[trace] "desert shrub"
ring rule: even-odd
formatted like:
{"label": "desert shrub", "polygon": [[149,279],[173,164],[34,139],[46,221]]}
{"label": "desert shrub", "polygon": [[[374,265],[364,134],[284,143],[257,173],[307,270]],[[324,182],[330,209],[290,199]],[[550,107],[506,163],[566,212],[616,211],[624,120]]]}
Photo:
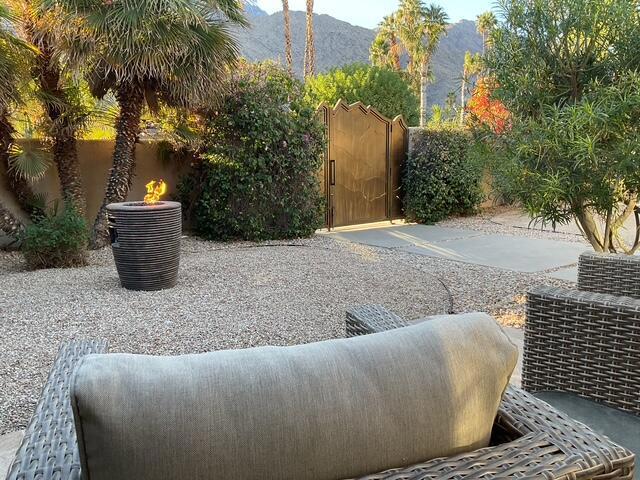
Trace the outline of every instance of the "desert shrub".
{"label": "desert shrub", "polygon": [[392,119],[396,116],[402,114],[409,125],[416,125],[419,120],[419,100],[401,72],[378,67],[374,67],[364,64],[354,64],[331,70],[327,73],[308,80],[306,88],[307,96],[316,106],[322,102],[326,102],[332,106],[341,99],[349,103],[360,101],[366,105],[371,105],[384,115]]}
{"label": "desert shrub", "polygon": [[22,252],[29,268],[35,269],[54,268],[64,268],[82,266],[87,264],[86,251],[88,240],[88,233],[86,220],[71,207],[63,209],[60,213],[55,206],[54,208],[25,229],[22,239]]}
{"label": "desert shrub", "polygon": [[481,187],[482,169],[470,154],[472,139],[468,133],[460,129],[426,129],[415,133],[414,144],[408,160],[404,177],[405,201],[405,212],[408,220],[423,223],[434,223],[449,216],[473,213],[483,198]]}
{"label": "desert shrub", "polygon": [[188,220],[195,233],[209,239],[221,240],[232,239],[260,240],[294,238],[308,236],[323,224],[323,204],[319,186],[319,175],[324,149],[324,129],[312,104],[304,99],[303,85],[273,63],[250,64],[242,62],[228,80],[227,93],[217,109],[207,112],[204,127],[205,147],[192,173],[181,182],[180,191]]}
{"label": "desert shrub", "polygon": [[[496,10],[500,21],[492,33],[486,63],[497,87],[493,94],[511,112],[507,129],[490,140],[500,165],[499,173],[505,189],[524,207],[533,220],[552,225],[576,223],[595,251],[633,254],[640,251],[640,237],[628,243],[620,233],[627,221],[634,220],[639,229],[640,162],[637,153],[640,146],[640,56],[640,19],[637,2],[588,0],[560,0],[549,2],[511,0],[500,4]],[[572,48],[557,48],[557,45],[572,45]]]}

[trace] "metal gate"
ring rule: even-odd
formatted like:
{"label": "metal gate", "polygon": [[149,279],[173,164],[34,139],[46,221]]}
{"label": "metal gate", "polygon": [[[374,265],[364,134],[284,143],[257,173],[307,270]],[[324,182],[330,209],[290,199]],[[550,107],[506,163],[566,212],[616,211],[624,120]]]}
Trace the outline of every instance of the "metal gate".
{"label": "metal gate", "polygon": [[328,228],[390,220],[402,217],[401,188],[401,170],[407,155],[408,137],[408,129],[402,117],[398,116],[392,121],[382,115],[373,108],[360,103],[348,104],[340,100],[333,108],[325,104],[320,106],[319,113],[323,119],[327,130],[328,146],[325,158],[322,182],[327,204],[326,224]]}

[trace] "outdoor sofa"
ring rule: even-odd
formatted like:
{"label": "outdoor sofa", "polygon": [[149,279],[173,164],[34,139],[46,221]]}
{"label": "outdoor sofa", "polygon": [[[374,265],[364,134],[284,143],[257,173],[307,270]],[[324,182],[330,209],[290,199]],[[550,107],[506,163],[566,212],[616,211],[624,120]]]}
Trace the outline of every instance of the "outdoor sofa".
{"label": "outdoor sofa", "polygon": [[[590,479],[632,479],[634,471],[634,455],[522,390],[508,385],[500,402],[490,430],[489,446],[423,462],[412,462],[398,468],[357,477],[365,479],[487,479],[491,478]],[[82,464],[70,393],[70,382],[75,381],[74,371],[79,363],[91,358],[94,366],[98,363],[95,356],[86,355],[107,351],[106,343],[97,341],[67,343],[61,349],[8,476],[10,480],[80,479]],[[379,307],[362,307],[350,311],[347,318],[347,337],[359,336],[407,326],[407,322]],[[459,338],[449,342],[448,354],[464,359],[464,346],[479,342],[478,348],[482,348],[481,337],[475,333],[467,338]],[[392,375],[396,355],[410,362],[414,354],[407,356],[403,350],[411,337],[404,337],[394,352],[387,352],[375,360],[388,363]],[[494,367],[503,374],[513,368],[514,356],[506,355]],[[357,418],[368,418],[367,396],[359,398]],[[434,394],[426,389],[411,393],[410,404]],[[456,401],[464,404],[466,397],[473,398],[475,391],[458,392]],[[410,417],[402,423],[408,434],[414,429]],[[441,366],[424,364],[425,372],[438,370]],[[486,360],[476,354],[475,360],[479,366]],[[487,358],[497,353],[485,348]],[[212,472],[211,478],[229,478]],[[383,367],[375,374],[388,375]],[[94,390],[99,393],[102,386],[99,381]],[[394,441],[389,439],[389,450],[394,449]],[[441,324],[450,322],[449,318],[439,319]],[[414,332],[403,328],[397,332]],[[350,365],[342,364],[348,373]],[[263,478],[279,478],[265,474]],[[437,319],[421,325],[434,323]],[[424,431],[425,436],[432,432]]]}

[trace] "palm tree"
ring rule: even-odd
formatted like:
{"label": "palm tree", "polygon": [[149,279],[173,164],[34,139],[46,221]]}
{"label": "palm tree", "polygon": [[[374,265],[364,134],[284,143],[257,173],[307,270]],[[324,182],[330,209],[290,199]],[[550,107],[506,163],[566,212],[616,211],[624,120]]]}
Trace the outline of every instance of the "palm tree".
{"label": "palm tree", "polygon": [[401,0],[399,8],[397,12],[397,25],[398,35],[409,57],[409,62],[407,68],[408,72],[411,76],[415,76],[417,63],[420,56],[424,32],[423,23],[425,6],[421,0]]}
{"label": "palm tree", "polygon": [[482,66],[482,57],[478,54],[474,55],[467,51],[465,54],[462,79],[461,92],[460,124],[464,126],[464,120],[466,100],[466,92],[467,86],[471,81],[472,77],[480,73]]}
{"label": "palm tree", "polygon": [[313,19],[313,14],[314,0],[306,0],[306,41],[304,67],[304,78],[306,79],[315,75],[315,49],[314,42]]}
{"label": "palm tree", "polygon": [[15,11],[19,12],[21,31],[24,40],[37,48],[37,53],[31,72],[38,88],[36,95],[48,117],[47,135],[51,141],[51,150],[61,186],[62,197],[66,204],[73,206],[77,212],[83,215],[86,209],[86,199],[81,179],[77,149],[77,138],[80,127],[89,114],[78,103],[78,88],[74,81],[70,80],[72,72],[65,72],[65,66],[58,51],[55,38],[58,31],[74,27],[60,22],[57,9],[46,10],[39,8],[38,0],[10,0]]}
{"label": "palm tree", "polygon": [[497,20],[493,12],[487,11],[478,16],[476,22],[477,30],[482,36],[483,52],[483,56],[486,52],[486,48],[488,41],[488,36],[495,27],[497,23]]}
{"label": "palm tree", "polygon": [[100,99],[109,91],[113,92],[120,108],[115,124],[116,136],[112,165],[103,201],[94,223],[91,242],[92,249],[108,244],[106,208],[109,203],[125,201],[129,193],[135,166],[135,150],[141,128],[140,123],[145,102],[152,111],[157,111],[160,101],[175,107],[193,107],[211,104],[214,99],[219,97],[221,81],[240,54],[232,32],[233,26],[247,26],[242,4],[236,0],[210,0],[203,2],[176,0],[134,0],[126,2],[98,0],[43,0],[45,8],[60,7],[66,14],[68,22],[80,23],[83,28],[73,31],[66,40],[68,59],[75,64],[87,63],[92,93]]}
{"label": "palm tree", "polygon": [[284,25],[285,41],[285,53],[287,68],[290,75],[293,75],[293,65],[292,46],[291,23],[290,17],[289,4],[288,0],[282,0],[283,8]]}
{"label": "palm tree", "polygon": [[373,65],[392,69],[396,71],[401,71],[401,65],[400,56],[401,50],[401,46],[398,39],[396,19],[396,15],[394,14],[385,17],[379,25],[378,33],[371,48],[371,60]]}
{"label": "palm tree", "polygon": [[[20,100],[18,93],[18,85],[27,71],[28,65],[25,61],[25,57],[30,55],[30,48],[14,36],[12,22],[16,18],[4,5],[0,4],[0,160],[2,165],[6,169],[10,187],[16,195],[18,202],[23,206],[28,202],[29,198],[21,198],[21,194],[29,197],[30,189],[24,178],[11,169],[11,151],[14,146],[14,130],[9,118],[12,105]],[[22,230],[23,226],[21,222],[5,205],[0,202],[0,230],[6,234],[14,237]],[[28,188],[24,192],[22,188]]]}
{"label": "palm tree", "polygon": [[446,33],[448,17],[442,8],[433,4],[427,7],[421,0],[401,0],[400,7],[398,13],[399,35],[410,57],[409,68],[409,73],[415,75],[416,69],[418,69],[420,80],[420,126],[425,128],[427,121],[427,88],[430,77],[430,64],[441,39]]}

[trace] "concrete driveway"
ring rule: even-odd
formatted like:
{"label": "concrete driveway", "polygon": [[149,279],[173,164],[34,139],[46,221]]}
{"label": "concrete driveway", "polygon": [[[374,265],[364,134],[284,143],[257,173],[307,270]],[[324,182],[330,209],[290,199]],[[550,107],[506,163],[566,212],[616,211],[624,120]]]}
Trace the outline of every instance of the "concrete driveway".
{"label": "concrete driveway", "polygon": [[550,276],[567,280],[575,280],[577,273],[575,266],[581,253],[586,249],[583,244],[525,237],[483,233],[479,231],[423,225],[377,225],[373,226],[350,228],[324,233],[334,239],[372,246],[389,248],[416,254],[506,269],[521,272],[549,272]]}

